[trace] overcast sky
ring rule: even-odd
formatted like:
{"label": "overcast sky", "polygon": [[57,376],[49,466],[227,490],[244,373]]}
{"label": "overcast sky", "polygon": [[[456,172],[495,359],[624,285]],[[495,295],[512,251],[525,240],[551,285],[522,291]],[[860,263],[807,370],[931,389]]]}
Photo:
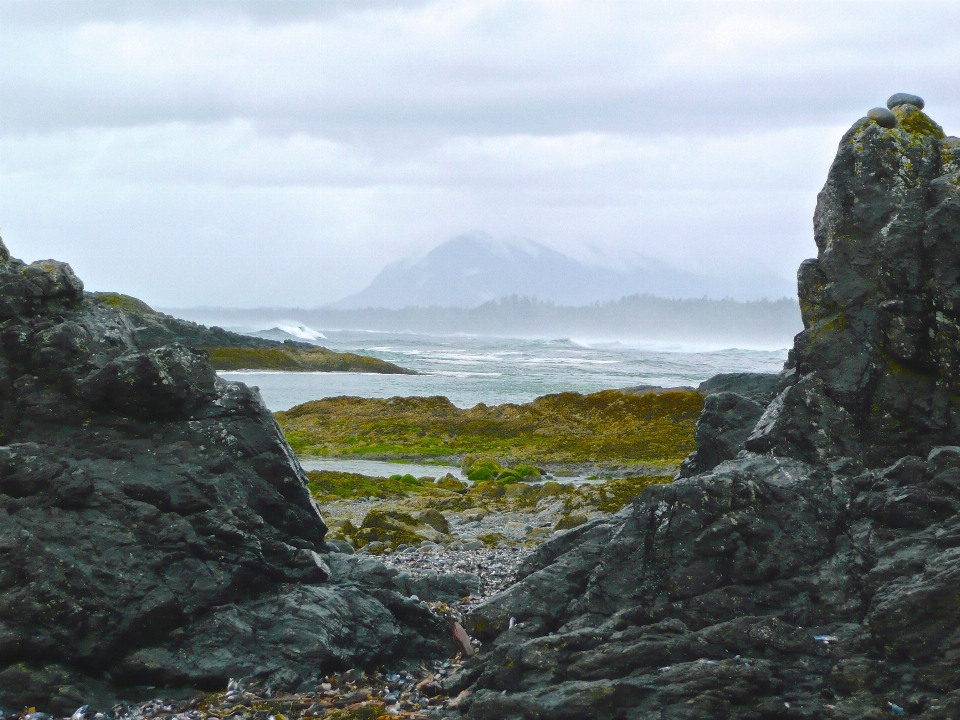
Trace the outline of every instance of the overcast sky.
{"label": "overcast sky", "polygon": [[156,305],[316,306],[362,289],[385,264],[470,231],[529,238],[584,260],[627,265],[652,257],[702,273],[766,272],[792,278],[799,261],[815,254],[810,223],[816,197],[841,135],[855,120],[899,90],[924,95],[928,113],[952,135],[960,132],[960,2],[687,2],[520,0],[229,2],[0,0],[0,231],[13,254],[28,260],[52,257],[70,262],[90,289],[128,292]]}

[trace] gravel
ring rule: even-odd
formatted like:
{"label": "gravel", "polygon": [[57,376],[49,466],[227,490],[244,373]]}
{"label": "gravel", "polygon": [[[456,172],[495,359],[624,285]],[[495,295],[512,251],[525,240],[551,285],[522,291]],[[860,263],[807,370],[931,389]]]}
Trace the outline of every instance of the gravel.
{"label": "gravel", "polygon": [[440,572],[465,572],[477,574],[481,579],[481,594],[455,604],[461,612],[504,590],[515,581],[516,571],[522,560],[532,552],[532,548],[509,546],[505,547],[458,551],[433,549],[426,552],[422,549],[409,548],[402,552],[382,555],[378,558],[387,566],[403,569],[417,576],[428,570]]}

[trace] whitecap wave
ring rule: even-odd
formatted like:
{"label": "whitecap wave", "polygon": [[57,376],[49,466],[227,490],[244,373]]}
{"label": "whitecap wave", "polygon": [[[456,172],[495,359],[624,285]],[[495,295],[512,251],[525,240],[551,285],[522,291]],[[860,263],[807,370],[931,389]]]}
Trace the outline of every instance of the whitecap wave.
{"label": "whitecap wave", "polygon": [[305,325],[297,325],[279,324],[277,327],[284,332],[303,340],[312,341],[322,339],[327,339],[326,335]]}

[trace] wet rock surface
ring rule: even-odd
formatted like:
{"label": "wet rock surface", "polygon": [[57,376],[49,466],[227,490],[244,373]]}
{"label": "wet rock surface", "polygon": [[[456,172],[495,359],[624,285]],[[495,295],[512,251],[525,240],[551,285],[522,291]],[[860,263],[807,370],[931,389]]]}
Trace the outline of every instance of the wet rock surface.
{"label": "wet rock surface", "polygon": [[276,689],[292,690],[322,672],[450,654],[447,621],[369,574],[358,580],[324,543],[326,529],[301,469],[257,392],[219,379],[203,356],[179,344],[142,344],[130,314],[90,298],[68,265],[49,260],[25,266],[2,249],[0,256],[0,616],[0,710],[39,706],[48,711],[71,714],[81,703],[106,707],[132,693],[135,686],[222,688],[230,677],[251,677]]}
{"label": "wet rock surface", "polygon": [[697,421],[695,432],[696,450],[682,462],[678,477],[688,477],[711,470],[721,462],[734,458],[744,447],[745,442],[768,405],[782,389],[784,378],[777,374],[759,373],[725,373],[713,377],[699,385],[697,389],[705,397],[704,408]]}
{"label": "wet rock surface", "polygon": [[517,584],[477,606],[463,625],[484,643],[444,685],[448,693],[469,692],[459,707],[471,719],[596,718],[877,718],[895,715],[945,720],[960,717],[960,429],[958,422],[960,275],[960,140],[949,138],[913,104],[897,104],[892,129],[864,117],[845,135],[816,209],[815,226],[819,257],[802,265],[798,277],[804,324],[784,371],[773,383],[776,397],[750,397],[720,378],[711,385],[697,434],[698,454],[685,464],[686,478],[647,488],[628,508],[549,539],[523,562]]}

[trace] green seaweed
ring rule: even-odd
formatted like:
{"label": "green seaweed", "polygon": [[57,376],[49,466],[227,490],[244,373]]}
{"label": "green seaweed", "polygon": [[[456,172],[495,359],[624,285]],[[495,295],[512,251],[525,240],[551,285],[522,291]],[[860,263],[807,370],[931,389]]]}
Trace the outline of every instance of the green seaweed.
{"label": "green seaweed", "polygon": [[385,498],[401,496],[411,493],[419,493],[424,489],[422,482],[410,475],[387,478],[372,477],[359,474],[334,471],[307,471],[309,489],[315,498],[322,501],[340,498],[369,497]]}

